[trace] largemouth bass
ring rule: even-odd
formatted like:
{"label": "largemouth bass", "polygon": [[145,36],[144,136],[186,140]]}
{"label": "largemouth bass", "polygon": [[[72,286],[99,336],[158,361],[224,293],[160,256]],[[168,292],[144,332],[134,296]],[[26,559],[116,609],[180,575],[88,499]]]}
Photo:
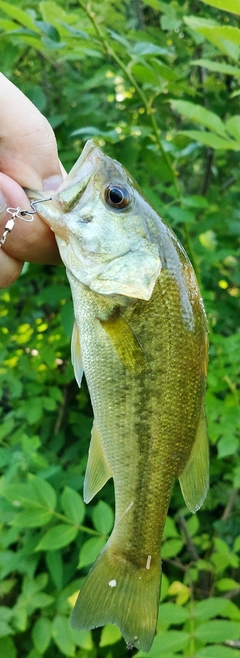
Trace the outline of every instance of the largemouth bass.
{"label": "largemouth bass", "polygon": [[[177,238],[142,196],[132,178],[119,163],[107,156],[90,140],[86,145],[81,156],[57,192],[52,195],[52,200],[39,203],[38,214],[54,230],[62,259],[65,264],[72,292],[75,320],[72,341],[72,362],[79,387],[84,370],[94,413],[94,420],[84,485],[84,500],[88,503],[112,476],[114,482],[116,506],[114,530],[85,580],[72,614],[72,626],[77,629],[91,629],[109,623],[118,625],[129,647],[136,647],[148,652],[154,638],[158,614],[161,573],[160,550],[163,531],[174,481],[179,478],[184,500],[193,513],[202,505],[208,489],[208,447],[204,409],[205,382],[207,363],[207,327],[203,305],[193,269],[185,252]],[[42,200],[41,193],[32,192],[31,198]]]}

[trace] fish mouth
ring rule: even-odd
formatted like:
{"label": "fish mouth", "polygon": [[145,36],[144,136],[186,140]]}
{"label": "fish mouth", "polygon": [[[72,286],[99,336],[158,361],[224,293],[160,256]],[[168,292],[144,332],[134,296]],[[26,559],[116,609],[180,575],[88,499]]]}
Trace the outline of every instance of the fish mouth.
{"label": "fish mouth", "polygon": [[55,199],[60,206],[62,213],[70,212],[80,200],[92,177],[95,173],[103,157],[101,151],[93,140],[88,140],[80,156],[68,175],[56,192]]}
{"label": "fish mouth", "polygon": [[71,170],[66,178],[58,189],[57,194],[62,196],[62,192],[66,190],[76,184],[81,187],[81,181],[88,179],[88,181],[93,174],[102,158],[102,154],[101,151],[94,141],[95,140],[88,140],[85,145],[82,152],[77,161]]}

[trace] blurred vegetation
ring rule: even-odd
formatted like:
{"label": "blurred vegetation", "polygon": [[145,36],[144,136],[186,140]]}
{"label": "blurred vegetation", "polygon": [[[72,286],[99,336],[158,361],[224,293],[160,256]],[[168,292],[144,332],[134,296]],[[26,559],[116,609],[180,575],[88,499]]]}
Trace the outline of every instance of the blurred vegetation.
{"label": "blurred vegetation", "polygon": [[[203,508],[194,516],[187,511],[177,483],[174,489],[162,544],[163,576],[158,632],[148,655],[153,658],[240,658],[239,562],[240,546],[240,468],[239,447],[240,425],[239,397],[240,383],[240,204],[240,121],[239,106],[240,0],[151,0],[53,1],[0,0],[0,47],[2,70],[46,116],[56,132],[60,156],[67,171],[74,164],[87,138],[94,136],[107,154],[121,161],[133,174],[156,209],[174,229],[191,258],[200,283],[209,320],[210,352],[208,387],[206,399],[211,455],[211,489]],[[69,348],[72,326],[72,305],[63,267],[26,266],[21,277],[10,289],[0,291],[0,379],[1,401],[0,411],[1,523],[0,550],[0,658],[60,658],[67,655],[77,658],[114,658],[128,656],[118,628],[110,626],[90,632],[76,632],[68,626],[71,607],[88,570],[110,532],[113,522],[114,494],[110,482],[87,508],[82,501],[82,487],[93,415],[85,383],[80,392],[74,380]]]}

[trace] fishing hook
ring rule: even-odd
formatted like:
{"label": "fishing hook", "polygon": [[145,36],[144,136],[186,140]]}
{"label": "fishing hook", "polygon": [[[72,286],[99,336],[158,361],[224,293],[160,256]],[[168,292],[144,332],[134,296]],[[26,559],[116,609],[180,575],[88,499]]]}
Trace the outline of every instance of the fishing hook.
{"label": "fishing hook", "polygon": [[[19,207],[14,208],[9,206],[6,211],[12,216],[7,222],[4,228],[4,231],[1,239],[0,240],[0,249],[5,243],[6,239],[8,235],[14,229],[16,219],[20,219],[30,224],[34,219],[33,215],[38,212],[35,207],[36,203],[40,203],[51,200],[53,199],[50,196],[49,198],[32,201],[30,200],[31,212],[27,210],[23,210]],[[30,218],[26,218],[27,215]]]}

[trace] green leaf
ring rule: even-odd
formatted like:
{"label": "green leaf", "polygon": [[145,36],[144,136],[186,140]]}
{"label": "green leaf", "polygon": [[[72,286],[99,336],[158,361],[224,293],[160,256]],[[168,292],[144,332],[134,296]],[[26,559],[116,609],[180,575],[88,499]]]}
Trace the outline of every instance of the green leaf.
{"label": "green leaf", "polygon": [[78,568],[82,568],[90,565],[93,563],[104,546],[106,542],[103,537],[93,537],[86,541],[83,545],[80,551]]}
{"label": "green leaf", "polygon": [[235,14],[240,14],[240,0],[228,0],[226,5],[226,0],[200,0],[203,2],[208,5],[212,6],[225,11],[231,12]]}
{"label": "green leaf", "polygon": [[114,515],[112,509],[108,504],[103,501],[99,501],[95,507],[93,508],[93,512],[92,516],[94,525],[96,529],[100,532],[105,535],[109,534],[112,529],[114,521]]}
{"label": "green leaf", "polygon": [[48,618],[44,617],[40,617],[35,623],[32,630],[32,637],[34,645],[41,655],[45,652],[49,645],[51,640],[52,625]]}
{"label": "green leaf", "polygon": [[75,656],[75,644],[73,640],[70,625],[69,619],[62,615],[58,615],[53,619],[52,630],[52,635],[55,642],[61,653],[63,653],[68,656]]}
{"label": "green leaf", "polygon": [[184,19],[185,23],[193,30],[200,34],[216,46],[221,51],[236,61],[239,59],[240,31],[238,28],[231,26],[219,26],[218,22],[202,18],[198,18],[194,16],[185,16]]}
{"label": "green leaf", "polygon": [[207,249],[210,251],[214,251],[215,250],[217,246],[216,234],[213,230],[208,230],[203,233],[199,234],[199,240],[202,245]]}
{"label": "green leaf", "polygon": [[61,21],[65,21],[69,24],[75,24],[78,18],[78,16],[72,12],[66,12],[64,8],[65,4],[62,8],[60,4],[51,0],[42,0],[40,4],[41,13],[44,21],[58,27]]}
{"label": "green leaf", "polygon": [[167,516],[163,534],[163,538],[171,538],[176,537],[180,538],[180,536],[176,528],[176,526],[174,520],[169,516]]}
{"label": "green leaf", "polygon": [[31,476],[30,481],[32,487],[38,498],[40,503],[45,507],[50,510],[54,510],[56,506],[56,494],[53,488],[47,481],[40,477],[36,476]]}
{"label": "green leaf", "polygon": [[162,30],[170,31],[173,30],[178,30],[181,24],[181,19],[177,18],[177,14],[174,12],[162,16],[161,17],[160,21]]}
{"label": "green leaf", "polygon": [[193,65],[197,65],[203,68],[205,68],[211,70],[211,71],[221,73],[226,75],[239,77],[240,75],[240,68],[225,63],[202,58],[202,59],[193,60],[191,63]]}
{"label": "green leaf", "polygon": [[160,5],[159,0],[142,0],[144,4],[151,7],[157,11],[160,9]]}
{"label": "green leaf", "polygon": [[234,551],[236,552],[240,551],[240,535],[237,537],[236,538],[234,542]]}
{"label": "green leaf", "polygon": [[66,516],[75,524],[81,524],[84,518],[85,514],[85,506],[82,497],[74,490],[66,486],[61,497],[61,501],[62,507]]}
{"label": "green leaf", "polygon": [[8,636],[14,632],[7,622],[0,620],[0,638],[3,637]]}
{"label": "green leaf", "polygon": [[42,289],[40,292],[38,301],[41,303],[47,303],[54,306],[58,305],[62,300],[66,301],[66,299],[69,299],[69,289],[67,285],[59,284],[61,285],[49,285]]}
{"label": "green leaf", "polygon": [[8,637],[0,638],[0,655],[4,658],[16,658],[17,654],[17,651],[14,643],[12,639]]}
{"label": "green leaf", "polygon": [[232,150],[236,151],[240,150],[240,142],[238,143],[228,140],[224,139],[211,132],[203,131],[185,130],[180,132],[180,134],[184,135],[196,141],[214,149],[219,150],[217,149],[226,150]]}
{"label": "green leaf", "polygon": [[[54,411],[57,407],[56,401],[50,397],[45,396],[42,397],[43,408],[47,410],[48,411]],[[53,359],[51,358],[51,364],[53,363]],[[53,355],[50,356],[52,357]]]}
{"label": "green leaf", "polygon": [[187,524],[188,532],[190,537],[194,537],[198,532],[199,528],[200,525],[198,516],[195,514],[194,514],[187,520]]}
{"label": "green leaf", "polygon": [[156,44],[146,41],[138,41],[134,46],[132,50],[135,56],[136,55],[140,56],[149,55],[164,55],[169,54],[169,49],[163,48],[159,46]]}
{"label": "green leaf", "polygon": [[207,620],[220,615],[224,614],[226,608],[227,600],[220,598],[214,597],[210,597],[206,599],[195,604],[194,613],[196,619]]}
{"label": "green leaf", "polygon": [[159,622],[160,628],[162,625],[167,626],[172,625],[174,619],[174,624],[182,624],[189,619],[189,610],[177,604],[173,603],[162,603],[159,609]]}
{"label": "green leaf", "polygon": [[12,613],[11,609],[10,609],[6,606],[0,606],[0,617],[1,621],[5,621],[7,622],[11,619]]}
{"label": "green leaf", "polygon": [[234,473],[233,486],[236,489],[240,488],[240,465],[236,467],[233,472]]}
{"label": "green leaf", "polygon": [[239,658],[239,651],[232,648],[218,645],[213,645],[211,646],[203,647],[203,648],[196,652],[195,656],[197,657],[195,658]]}
{"label": "green leaf", "polygon": [[21,8],[4,1],[0,0],[0,9],[1,9],[9,16],[22,25],[31,30],[37,33],[40,33],[40,29],[36,26],[34,22],[28,13],[22,10]]}
{"label": "green leaf", "polygon": [[195,123],[199,123],[223,137],[227,137],[225,127],[222,121],[218,115],[208,110],[204,107],[193,103],[174,99],[170,99],[169,101],[174,109],[178,111],[181,115],[191,120]]}
{"label": "green leaf", "polygon": [[160,83],[159,82],[159,78],[150,66],[137,63],[132,66],[132,73],[138,81],[142,82],[146,82],[155,86]]}
{"label": "green leaf", "polygon": [[[29,401],[26,402],[26,409],[28,416],[28,420],[29,424],[31,424],[35,425],[35,423],[39,422],[42,416],[42,399],[39,397],[32,398],[34,397],[31,398],[31,405],[29,405]],[[25,411],[24,407],[21,408]]]}
{"label": "green leaf", "polygon": [[[91,651],[94,647],[93,642],[92,635],[91,631],[81,631],[73,629],[71,629],[71,632],[72,638],[76,645],[87,651]],[[81,658],[81,656],[78,657]]]}
{"label": "green leaf", "polygon": [[129,49],[131,48],[130,43],[124,36],[115,31],[111,29],[108,30],[108,31],[112,39],[116,40],[118,42],[122,45],[125,47],[123,48]]}
{"label": "green leaf", "polygon": [[36,21],[36,23],[44,34],[46,34],[48,37],[54,41],[59,42],[60,40],[59,34],[57,28],[52,25],[51,24],[44,21]]}
{"label": "green leaf", "polygon": [[27,654],[27,658],[41,658],[41,653],[40,655],[39,651],[35,648],[31,650],[30,653]]}
{"label": "green leaf", "polygon": [[240,115],[236,115],[231,117],[226,121],[226,129],[230,135],[234,137],[239,143],[240,141]]}
{"label": "green leaf", "polygon": [[179,207],[173,207],[168,209],[168,215],[170,216],[174,223],[173,225],[175,226],[179,224],[194,224],[195,222],[195,218],[194,214],[190,211],[186,209],[183,209]]}
{"label": "green leaf", "polygon": [[23,584],[22,591],[18,598],[17,602],[13,609],[13,615],[20,630],[24,630],[26,627],[28,614],[30,616],[36,609],[47,607],[53,603],[53,596],[52,596],[40,591],[46,586],[47,580],[47,574],[40,574],[35,579],[25,576]]}
{"label": "green leaf", "polygon": [[68,339],[70,339],[72,334],[74,320],[73,307],[72,301],[68,301],[67,303],[62,306],[60,311],[60,315],[62,326],[66,335]]}
{"label": "green leaf", "polygon": [[234,436],[230,436],[228,435],[220,438],[217,444],[218,454],[218,458],[223,458],[230,455],[234,455],[238,449],[239,443],[238,438]]}
{"label": "green leaf", "polygon": [[42,550],[55,550],[63,547],[71,543],[76,537],[78,533],[78,529],[74,527],[70,526],[66,524],[59,524],[47,531],[40,541],[35,550],[37,551]]}
{"label": "green leaf", "polygon": [[47,100],[46,96],[43,91],[40,87],[36,85],[31,85],[33,86],[26,86],[24,90],[26,95],[39,110],[39,111],[44,112],[46,109]]}
{"label": "green leaf", "polygon": [[0,441],[1,441],[6,437],[11,434],[12,431],[14,427],[14,420],[12,419],[8,419],[10,420],[6,420],[0,427]]}
{"label": "green leaf", "polygon": [[53,581],[56,586],[59,590],[62,589],[63,585],[63,563],[61,555],[59,551],[48,551],[46,554],[46,562]]}
{"label": "green leaf", "polygon": [[119,641],[122,637],[120,629],[115,625],[111,624],[107,624],[103,629],[101,635],[99,646],[103,647],[114,644]]}
{"label": "green leaf", "polygon": [[17,526],[24,528],[29,528],[40,527],[49,523],[52,518],[52,514],[49,512],[34,508],[35,509],[29,509],[18,513],[11,522],[11,525],[16,527]]}
{"label": "green leaf", "polygon": [[187,632],[174,630],[167,630],[169,631],[160,634],[155,637],[152,647],[147,655],[154,658],[158,657],[165,658],[170,651],[174,652],[180,651],[185,648],[189,640],[189,635]]}
{"label": "green leaf", "polygon": [[224,641],[238,639],[240,634],[240,623],[231,621],[221,620],[212,620],[207,622],[200,625],[195,631],[195,637],[205,643],[226,642]]}
{"label": "green leaf", "polygon": [[24,484],[20,483],[11,485],[6,484],[3,482],[2,492],[1,492],[4,497],[14,505],[18,507],[22,504],[26,505],[32,504],[32,506],[39,505],[39,499],[33,491],[29,484]]}
{"label": "green leaf", "polygon": [[206,208],[208,207],[208,203],[204,196],[198,195],[193,195],[186,197],[182,197],[182,203],[188,207],[199,208]]}
{"label": "green leaf", "polygon": [[185,542],[181,539],[170,539],[164,542],[161,550],[161,554],[163,558],[167,558],[175,556],[182,550],[184,543]]}
{"label": "green leaf", "polygon": [[223,578],[217,581],[217,588],[221,591],[228,591],[233,590],[238,588],[239,584],[236,580],[234,580],[231,578]]}

